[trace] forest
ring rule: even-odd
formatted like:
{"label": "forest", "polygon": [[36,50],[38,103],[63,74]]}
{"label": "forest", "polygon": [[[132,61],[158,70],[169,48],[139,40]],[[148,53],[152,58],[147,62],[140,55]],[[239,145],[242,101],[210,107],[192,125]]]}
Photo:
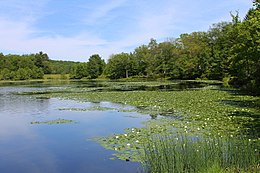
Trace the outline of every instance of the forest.
{"label": "forest", "polygon": [[230,85],[242,88],[251,93],[260,94],[260,13],[260,2],[254,1],[253,6],[242,20],[239,16],[239,13],[231,13],[231,22],[220,22],[212,25],[208,31],[202,31],[182,34],[177,38],[170,38],[163,42],[159,43],[153,38],[147,45],[142,45],[134,49],[133,52],[114,54],[110,56],[106,63],[98,54],[91,55],[88,62],[54,61],[49,59],[48,55],[42,52],[28,55],[6,55],[0,54],[0,80],[13,80],[42,79],[44,74],[70,74],[70,79],[83,79],[81,78],[93,79],[97,78],[101,75],[111,79],[116,79],[134,77],[149,79],[154,79],[163,78],[171,80],[178,79],[199,79],[220,80]]}

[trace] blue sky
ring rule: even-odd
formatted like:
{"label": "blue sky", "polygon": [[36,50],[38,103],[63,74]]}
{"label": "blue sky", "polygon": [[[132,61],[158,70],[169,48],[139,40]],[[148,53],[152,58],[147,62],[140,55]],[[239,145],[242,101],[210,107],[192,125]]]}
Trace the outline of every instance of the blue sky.
{"label": "blue sky", "polygon": [[6,54],[10,53],[23,54],[36,53],[40,51],[46,52],[51,59],[60,60],[86,61],[93,54],[99,53],[104,59],[108,59],[111,54],[133,51],[137,47],[143,44],[147,44],[152,37],[159,42],[171,38],[175,38],[184,33],[190,33],[194,31],[207,31],[212,24],[218,22],[231,20],[230,13],[238,10],[241,17],[244,17],[248,9],[252,7],[252,0],[246,0],[164,0],[0,0],[0,52]]}

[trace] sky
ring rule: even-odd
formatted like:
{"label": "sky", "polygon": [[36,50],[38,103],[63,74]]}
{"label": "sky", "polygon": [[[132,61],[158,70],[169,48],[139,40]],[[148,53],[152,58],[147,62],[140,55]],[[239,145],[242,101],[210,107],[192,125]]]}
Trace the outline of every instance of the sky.
{"label": "sky", "polygon": [[27,54],[36,53],[41,51],[48,54],[49,58],[54,60],[87,61],[90,56],[94,54],[99,54],[102,58],[107,60],[111,55],[123,52],[133,52],[135,48],[141,45],[148,44],[151,38],[155,38],[159,43],[169,38],[177,38],[180,34],[198,31],[207,31],[212,24],[224,21],[231,21],[230,12],[235,13],[237,10],[242,19],[252,5],[252,0],[151,0],[0,0],[0,51],[4,54]]}

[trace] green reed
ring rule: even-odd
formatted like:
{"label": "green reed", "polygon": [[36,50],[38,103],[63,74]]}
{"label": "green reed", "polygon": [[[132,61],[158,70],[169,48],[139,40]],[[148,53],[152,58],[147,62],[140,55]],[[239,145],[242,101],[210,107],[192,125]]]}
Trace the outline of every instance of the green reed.
{"label": "green reed", "polygon": [[240,139],[232,137],[227,138],[221,137],[204,138],[194,137],[190,137],[182,135],[169,137],[159,135],[161,136],[154,136],[150,141],[145,147],[145,152],[143,160],[144,172],[155,173],[214,173],[227,173],[248,172],[246,173],[260,172],[259,163],[260,163],[259,146],[256,142],[244,139]]}

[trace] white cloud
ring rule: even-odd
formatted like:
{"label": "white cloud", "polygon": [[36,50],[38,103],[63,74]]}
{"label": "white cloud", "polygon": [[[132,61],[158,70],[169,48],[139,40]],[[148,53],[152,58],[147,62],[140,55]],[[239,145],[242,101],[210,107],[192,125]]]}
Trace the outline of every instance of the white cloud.
{"label": "white cloud", "polygon": [[[160,40],[170,37],[177,37],[182,33],[196,31],[206,31],[211,24],[225,20],[229,17],[229,11],[220,11],[225,8],[232,10],[246,4],[243,0],[237,0],[237,7],[232,7],[233,2],[221,4],[220,2],[199,0],[194,3],[187,1],[179,1],[165,0],[160,2],[156,1],[118,0],[95,4],[92,2],[80,8],[87,9],[79,12],[78,16],[85,16],[74,20],[82,22],[75,24],[86,29],[77,30],[77,31],[72,30],[72,34],[68,35],[52,31],[51,24],[47,23],[49,31],[42,28],[37,28],[37,23],[40,23],[40,19],[52,11],[48,10],[47,2],[54,2],[49,0],[31,1],[24,1],[12,0],[0,2],[0,11],[6,7],[9,6],[5,11],[0,12],[0,36],[1,40],[0,45],[3,53],[35,53],[41,51],[47,52],[51,59],[77,60],[86,61],[89,56],[95,53],[99,53],[102,57],[107,59],[111,54],[126,51],[133,51],[134,48],[142,44],[147,44],[151,37]],[[4,14],[7,10],[14,8],[14,12]],[[67,21],[73,23],[74,25],[76,21]],[[16,11],[17,15],[11,16]]]}
{"label": "white cloud", "polygon": [[128,0],[112,0],[114,1],[110,1],[103,4],[95,4],[98,5],[98,6],[86,5],[86,9],[90,11],[92,11],[86,15],[84,20],[82,21],[86,24],[89,25],[93,25],[100,22],[101,19],[103,22],[112,18],[114,18],[108,14],[115,9],[119,8]]}
{"label": "white cloud", "polygon": [[37,37],[33,38],[30,36],[37,32],[37,30],[32,29],[28,23],[20,22],[13,22],[0,19],[0,39],[1,37],[0,47],[4,50],[8,51],[10,53],[35,53],[41,51],[48,52],[49,56],[56,59],[63,58],[75,58],[70,60],[76,60],[81,57],[85,57],[92,52],[91,48],[100,47],[98,46],[106,44],[106,41],[96,37],[92,34],[86,33],[81,33],[75,36],[71,37],[66,37],[57,35],[53,37]]}

